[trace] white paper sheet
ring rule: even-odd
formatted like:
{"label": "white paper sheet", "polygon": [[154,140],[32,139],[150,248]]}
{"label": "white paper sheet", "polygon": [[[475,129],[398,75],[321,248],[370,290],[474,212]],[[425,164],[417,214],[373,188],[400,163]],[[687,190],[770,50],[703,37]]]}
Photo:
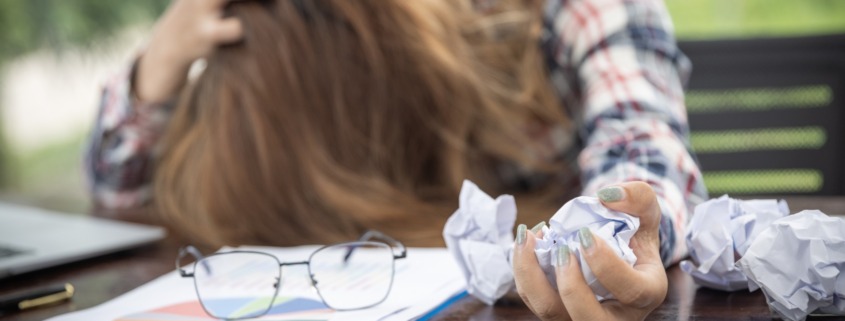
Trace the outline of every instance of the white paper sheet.
{"label": "white paper sheet", "polygon": [[[494,199],[482,191],[470,181],[465,181],[460,194],[459,209],[449,218],[444,229],[444,239],[466,277],[468,293],[490,305],[514,288],[511,259],[513,244],[513,229],[517,212],[512,195],[504,195]],[[585,279],[601,301],[612,297],[596,280],[585,261],[580,256],[577,232],[582,227],[589,227],[595,237],[604,239],[628,264],[634,265],[636,257],[628,245],[631,238],[639,227],[639,219],[626,214],[608,210],[595,197],[578,197],[564,205],[550,220],[550,226],[543,229],[544,235],[542,239],[537,239],[535,250],[540,265],[552,285],[556,286],[554,267],[558,244],[566,244],[579,259]]]}
{"label": "white paper sheet", "polygon": [[748,276],[750,287],[752,291],[759,287],[765,294],[770,307],[784,318],[790,320],[803,320],[810,313],[817,312],[840,315],[845,315],[845,274],[841,273],[845,268],[845,220],[828,216],[818,210],[808,210],[777,220],[758,235],[738,264],[739,269]]}
{"label": "white paper sheet", "polygon": [[[395,261],[395,275],[390,293],[385,301],[375,307],[361,310],[340,312],[323,309],[317,309],[293,313],[270,315],[258,318],[264,320],[406,320],[421,315],[433,309],[454,295],[463,291],[465,284],[458,268],[445,248],[409,248],[407,258]],[[92,320],[147,321],[184,319],[197,320],[215,320],[195,308],[198,302],[192,279],[181,277],[174,271],[110,301],[92,308],[55,317],[49,321]],[[307,270],[304,265],[284,267],[282,284],[278,296],[314,300],[320,300],[315,291],[311,288]],[[305,260],[318,246],[304,246],[291,248],[257,247],[242,247],[237,249],[262,251],[276,256],[284,262]],[[249,291],[256,284],[244,284],[232,292]],[[190,308],[178,308],[179,304]]]}
{"label": "white paper sheet", "polygon": [[727,291],[734,291],[747,288],[748,284],[746,276],[735,266],[736,259],[742,256],[758,235],[773,222],[789,214],[789,209],[784,201],[770,200],[736,200],[725,195],[717,199],[712,199],[697,206],[687,229],[686,239],[692,260],[682,261],[680,265],[681,269],[692,276],[695,282],[705,287]]}

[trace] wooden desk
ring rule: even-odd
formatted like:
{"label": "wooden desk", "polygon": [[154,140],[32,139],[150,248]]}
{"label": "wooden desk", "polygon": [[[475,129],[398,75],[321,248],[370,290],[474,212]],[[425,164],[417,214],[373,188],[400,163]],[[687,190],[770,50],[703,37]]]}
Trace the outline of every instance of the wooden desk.
{"label": "wooden desk", "polygon": [[[25,320],[42,320],[53,316],[94,306],[127,292],[174,269],[174,261],[180,241],[169,239],[161,242],[140,248],[23,275],[0,281],[0,295],[69,281],[76,289],[76,294],[71,302],[5,315],[0,314],[0,321]],[[670,282],[667,300],[647,319],[654,320],[719,319],[724,320],[767,320],[772,318],[761,292],[750,293],[742,291],[731,293],[698,288],[689,276],[682,272],[676,265],[667,270]],[[470,297],[465,297],[440,313],[434,320],[537,320],[521,302],[505,303],[490,307]],[[788,198],[792,213],[808,208],[818,208],[826,213],[835,214],[845,213],[845,198]]]}

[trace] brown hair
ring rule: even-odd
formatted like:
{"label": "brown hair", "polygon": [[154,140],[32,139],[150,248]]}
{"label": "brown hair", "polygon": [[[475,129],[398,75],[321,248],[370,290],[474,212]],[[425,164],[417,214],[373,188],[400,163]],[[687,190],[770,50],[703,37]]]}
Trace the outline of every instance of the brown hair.
{"label": "brown hair", "polygon": [[478,8],[468,1],[434,0],[308,0],[232,2],[228,12],[243,21],[246,36],[242,43],[219,48],[210,56],[203,74],[184,92],[171,120],[154,180],[156,209],[175,227],[198,241],[214,245],[252,243],[283,245],[336,242],[354,238],[366,228],[379,229],[412,245],[441,245],[440,233],[446,218],[455,210],[462,179],[470,178],[493,194],[507,189],[498,179],[497,164],[510,163],[529,169],[561,173],[564,166],[532,156],[525,151],[544,148],[527,135],[530,125],[567,125],[567,121],[545,75],[538,44],[540,30],[538,10],[522,1],[506,1],[494,8]]}

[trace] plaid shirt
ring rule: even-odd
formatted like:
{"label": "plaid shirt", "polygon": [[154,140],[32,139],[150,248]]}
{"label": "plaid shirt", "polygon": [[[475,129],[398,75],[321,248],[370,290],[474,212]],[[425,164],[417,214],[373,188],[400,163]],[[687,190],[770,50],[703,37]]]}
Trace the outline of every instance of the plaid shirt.
{"label": "plaid shirt", "polygon": [[[655,189],[662,212],[660,229],[661,257],[667,266],[686,256],[685,229],[694,206],[708,197],[688,142],[689,133],[682,87],[691,65],[676,46],[668,13],[662,0],[547,0],[544,12],[544,34],[541,44],[547,57],[551,79],[569,115],[576,121],[581,150],[578,159],[585,195],[594,195],[600,187],[627,181],[645,181]],[[132,207],[148,201],[151,195],[150,183],[156,144],[170,115],[170,107],[144,104],[134,99],[130,91],[130,71],[114,78],[106,84],[86,163],[93,193],[97,202],[106,207]]]}

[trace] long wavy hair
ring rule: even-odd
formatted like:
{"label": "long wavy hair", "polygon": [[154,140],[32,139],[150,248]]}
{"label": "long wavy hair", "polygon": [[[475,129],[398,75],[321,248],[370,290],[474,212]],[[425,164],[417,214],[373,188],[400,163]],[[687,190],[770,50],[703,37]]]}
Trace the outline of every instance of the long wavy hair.
{"label": "long wavy hair", "polygon": [[[534,129],[570,125],[548,80],[539,50],[540,12],[535,2],[520,0],[487,4],[463,0],[271,0],[231,2],[226,12],[244,23],[245,39],[238,44],[220,47],[208,58],[206,70],[183,92],[165,136],[154,179],[155,206],[169,224],[196,241],[211,245],[252,243],[278,245],[336,242],[355,238],[365,229],[379,229],[412,245],[442,245],[441,230],[446,218],[455,210],[462,179],[470,178],[492,193],[509,191],[499,172],[505,163],[521,170],[566,176],[566,165],[537,154],[549,148],[531,137]],[[547,195],[562,195],[560,187],[549,183]]]}

